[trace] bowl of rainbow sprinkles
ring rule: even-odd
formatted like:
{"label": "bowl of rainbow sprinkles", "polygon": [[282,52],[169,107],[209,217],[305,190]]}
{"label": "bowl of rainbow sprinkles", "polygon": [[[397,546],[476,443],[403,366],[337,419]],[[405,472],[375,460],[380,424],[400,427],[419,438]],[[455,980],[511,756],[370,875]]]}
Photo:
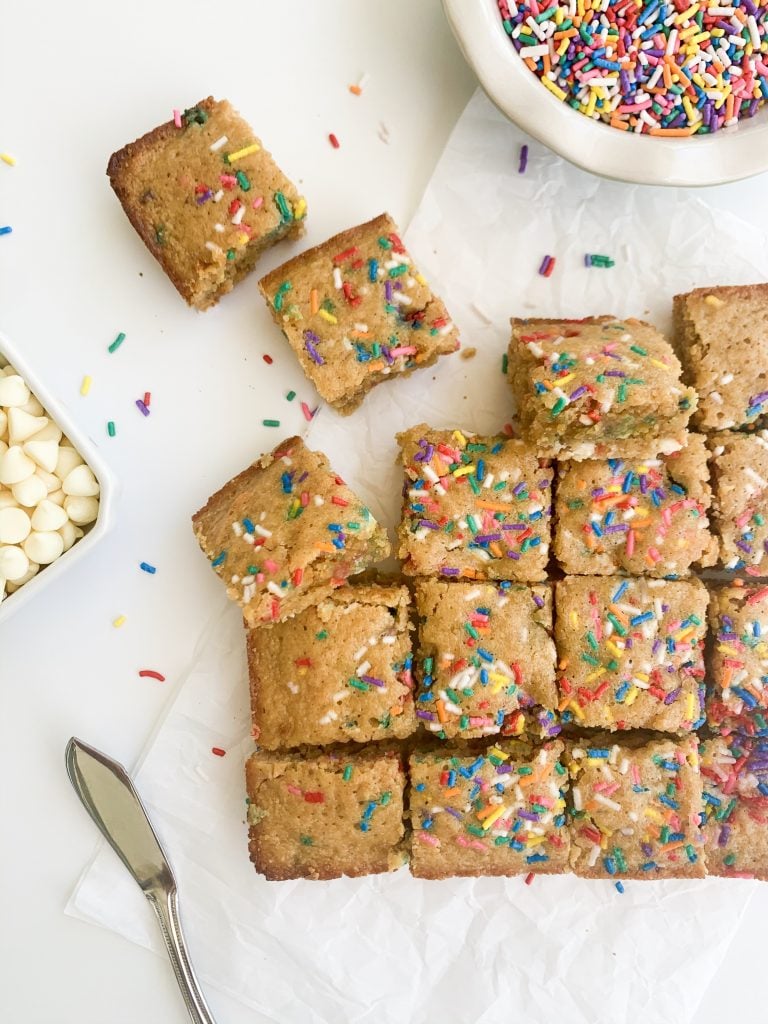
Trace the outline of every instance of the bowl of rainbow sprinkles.
{"label": "bowl of rainbow sprinkles", "polygon": [[453,33],[491,101],[519,127],[573,163],[600,176],[653,185],[702,186],[737,180],[768,170],[768,0],[555,0],[442,0]]}

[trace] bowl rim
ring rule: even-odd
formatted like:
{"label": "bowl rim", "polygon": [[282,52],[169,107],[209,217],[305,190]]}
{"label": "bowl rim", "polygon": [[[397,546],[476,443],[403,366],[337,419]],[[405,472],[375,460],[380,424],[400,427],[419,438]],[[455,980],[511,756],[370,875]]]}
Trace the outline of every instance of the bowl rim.
{"label": "bowl rim", "polygon": [[475,72],[486,94],[502,113],[531,136],[582,169],[602,177],[630,183],[674,187],[704,187],[741,180],[768,171],[768,111],[735,128],[712,135],[675,139],[621,132],[578,113],[544,89],[517,54],[503,26],[496,0],[441,0],[448,22],[466,59]]}
{"label": "bowl rim", "polygon": [[100,487],[99,513],[91,529],[56,560],[43,568],[28,582],[0,601],[0,628],[7,617],[42,590],[44,586],[54,581],[74,563],[76,559],[88,554],[113,526],[119,486],[111,470],[99,452],[95,441],[79,428],[64,405],[52,395],[5,332],[0,329],[0,354],[22,377],[32,393],[44,408],[47,415],[60,427],[95,475]]}

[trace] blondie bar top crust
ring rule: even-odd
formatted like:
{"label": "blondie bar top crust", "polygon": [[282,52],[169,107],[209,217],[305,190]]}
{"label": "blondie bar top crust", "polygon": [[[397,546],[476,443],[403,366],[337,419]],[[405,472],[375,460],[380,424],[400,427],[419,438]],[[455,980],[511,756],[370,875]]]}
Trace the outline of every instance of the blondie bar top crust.
{"label": "blondie bar top crust", "polygon": [[536,446],[541,455],[562,459],[621,458],[651,457],[677,451],[686,444],[686,427],[697,400],[694,390],[680,383],[681,366],[669,343],[653,326],[634,319],[622,320],[605,316],[581,320],[513,319],[508,364],[508,373],[524,438]]}
{"label": "blondie bar top crust", "polygon": [[323,453],[308,450],[299,437],[288,438],[220,489],[193,517],[194,532],[213,569],[226,585],[228,596],[242,607],[246,624],[253,627],[265,622],[281,620],[326,597],[349,577],[388,556],[390,548],[385,533],[364,504],[333,471]]}
{"label": "blondie bar top crust", "polygon": [[674,297],[675,344],[684,367],[686,379],[699,393],[699,406],[693,417],[694,426],[705,431],[768,425],[768,385],[764,371],[768,363],[768,283],[744,286],[703,288]]}
{"label": "blondie bar top crust", "polygon": [[385,751],[350,754],[253,754],[246,763],[246,775],[251,861],[269,881],[297,878],[322,879],[364,875],[395,870],[407,861],[403,815],[404,770],[397,753]]}
{"label": "blondie bar top crust", "polygon": [[768,586],[723,587],[712,592],[709,611],[710,625],[713,635],[713,645],[711,661],[712,691],[708,699],[707,718],[711,728],[723,733],[736,732],[752,736],[768,737],[768,601]]}
{"label": "blondie bar top crust", "polygon": [[620,580],[612,577],[569,577],[556,584],[555,638],[558,654],[558,684],[563,720],[585,727],[601,727],[613,730],[645,728],[672,732],[692,730],[703,724],[704,688],[704,656],[708,595],[701,581],[667,581],[638,578]]}
{"label": "blondie bar top crust", "polygon": [[703,785],[703,827],[708,875],[768,880],[768,740],[733,735],[727,738],[715,738],[705,741],[701,747],[701,770]]}
{"label": "blondie bar top crust", "polygon": [[708,453],[703,436],[690,434],[686,448],[674,455],[659,458],[625,460],[617,459],[559,463],[556,493],[554,553],[561,567],[568,574],[624,574],[657,576],[687,576],[692,566],[710,566],[716,561],[717,543],[709,529],[708,511],[712,501],[707,465]]}
{"label": "blondie bar top crust", "polygon": [[210,307],[252,269],[261,253],[281,239],[302,235],[306,204],[249,127],[228,102],[208,98],[112,155],[106,172],[130,222],[184,299],[200,311]]}
{"label": "blondie bar top crust", "polygon": [[304,371],[325,400],[344,415],[353,411],[376,384],[434,363],[439,356],[458,350],[458,332],[441,300],[434,295],[400,239],[397,226],[386,213],[373,220],[343,232],[292,259],[263,278],[259,285],[275,320],[298,357]]}
{"label": "blondie bar top crust", "polygon": [[347,585],[286,621],[248,631],[247,643],[254,739],[267,750],[352,741],[363,742],[408,736],[415,728],[411,672],[410,595],[405,586]]}
{"label": "blondie bar top crust", "polygon": [[556,705],[555,670],[555,649],[552,637],[552,596],[550,586],[525,586],[508,583],[488,584],[418,580],[416,584],[416,606],[419,622],[419,647],[417,661],[419,688],[416,714],[426,729],[440,738],[477,737],[496,734],[517,735],[526,727],[523,711],[537,706],[552,710]]}
{"label": "blondie bar top crust", "polygon": [[450,748],[410,755],[410,810],[413,833],[410,871],[417,877],[433,879],[455,876],[506,875],[567,872],[569,851],[565,797],[567,773],[560,760],[564,745],[556,740],[537,749],[515,741],[502,741],[479,754]]}
{"label": "blondie bar top crust", "polygon": [[592,740],[574,742],[565,753],[571,779],[570,800],[571,869],[579,876],[593,878],[613,878],[620,886],[622,879],[653,879],[675,877],[702,877],[706,874],[700,825],[702,801],[702,778],[699,770],[698,741],[695,737],[646,741],[640,736],[614,744],[609,737],[598,737]]}
{"label": "blondie bar top crust", "polygon": [[407,575],[440,576],[446,579],[462,578],[536,581],[545,580],[551,537],[551,491],[553,470],[547,461],[540,459],[530,444],[504,436],[482,437],[458,430],[435,430],[422,423],[398,435],[405,472],[403,511],[399,532],[399,553],[404,562],[403,570]]}
{"label": "blondie bar top crust", "polygon": [[762,431],[752,434],[744,434],[726,431],[712,436],[710,442],[713,453],[712,474],[714,493],[714,507],[713,522],[720,538],[720,561],[725,569],[736,572],[743,571],[752,576],[768,576],[768,431]]}

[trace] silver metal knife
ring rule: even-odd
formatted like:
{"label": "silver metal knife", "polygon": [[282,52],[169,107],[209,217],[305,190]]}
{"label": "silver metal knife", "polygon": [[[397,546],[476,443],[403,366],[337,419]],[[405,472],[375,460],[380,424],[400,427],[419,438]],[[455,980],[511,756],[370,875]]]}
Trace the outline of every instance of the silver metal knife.
{"label": "silver metal knife", "polygon": [[193,1024],[215,1024],[199,985],[187,952],[179,918],[176,880],[144,807],[128,773],[120,764],[94,748],[73,737],[66,747],[66,767],[71,783],[90,816],[145,894],[157,916],[176,978]]}

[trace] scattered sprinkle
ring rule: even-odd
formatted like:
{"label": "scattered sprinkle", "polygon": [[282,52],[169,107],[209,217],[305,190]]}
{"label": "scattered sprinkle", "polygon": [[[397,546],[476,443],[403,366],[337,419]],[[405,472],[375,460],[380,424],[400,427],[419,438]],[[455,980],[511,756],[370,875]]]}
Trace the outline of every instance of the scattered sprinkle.
{"label": "scattered sprinkle", "polygon": [[157,571],[156,567],[149,563],[142,561],[139,566],[141,570],[149,574],[154,575]]}
{"label": "scattered sprinkle", "polygon": [[296,396],[296,392],[293,390],[291,390],[287,392],[286,396],[286,400],[290,402],[294,400]]}
{"label": "scattered sprinkle", "polygon": [[135,403],[137,407],[143,416],[147,417],[150,415],[150,411],[145,402],[138,398]]}
{"label": "scattered sprinkle", "polygon": [[182,128],[181,111],[177,109],[173,109],[173,119],[174,123],[177,128]]}
{"label": "scattered sprinkle", "polygon": [[519,175],[525,173],[527,166],[529,149],[527,144],[521,145],[520,153],[518,171]]}
{"label": "scattered sprinkle", "polygon": [[274,361],[272,356],[268,354],[264,354],[262,357],[264,362],[268,365],[272,365]]}
{"label": "scattered sprinkle", "polygon": [[549,255],[545,255],[539,268],[538,272],[541,276],[550,277],[554,269],[556,261],[555,257]]}
{"label": "scattered sprinkle", "polygon": [[349,92],[356,96],[360,96],[370,77],[368,73],[364,73],[357,83],[349,85]]}
{"label": "scattered sprinkle", "polygon": [[261,148],[258,143],[255,142],[233,153],[228,155],[228,161],[230,164],[253,153],[259,152]]}
{"label": "scattered sprinkle", "polygon": [[524,880],[525,884],[530,886],[534,880],[535,876],[533,872],[529,872],[526,876]]}
{"label": "scattered sprinkle", "polygon": [[12,227],[10,226],[2,226],[4,227],[0,227],[0,235],[4,235],[12,233]]}
{"label": "scattered sprinkle", "polygon": [[151,401],[151,392],[145,392],[143,399],[144,405],[149,408]]}
{"label": "scattered sprinkle", "polygon": [[301,402],[301,409],[304,416],[307,421],[311,422],[317,412],[317,409],[311,410],[306,402]]}
{"label": "scattered sprinkle", "polygon": [[264,419],[262,422],[263,426],[268,427],[280,427],[280,420],[272,419]]}
{"label": "scattered sprinkle", "polygon": [[585,256],[585,265],[588,267],[592,267],[609,268],[615,266],[615,260],[606,255],[591,254],[587,253]]}
{"label": "scattered sprinkle", "polygon": [[110,420],[107,424],[107,432],[109,437],[113,438],[116,434],[116,429],[114,421]]}
{"label": "scattered sprinkle", "polygon": [[113,620],[112,624],[114,628],[119,628],[123,626],[126,621],[126,615],[120,615]]}
{"label": "scattered sprinkle", "polygon": [[211,747],[211,751],[215,756],[220,757],[225,757],[226,751],[219,747]]}
{"label": "scattered sprinkle", "polygon": [[0,159],[5,163],[10,166],[15,166],[17,161],[13,156],[5,152],[0,154]]}
{"label": "scattered sprinkle", "polygon": [[334,149],[340,148],[340,143],[336,135],[331,132],[328,137],[329,141]]}
{"label": "scattered sprinkle", "polygon": [[88,375],[83,377],[81,385],[80,392],[81,396],[87,396],[90,391],[92,383],[92,377]]}
{"label": "scattered sprinkle", "polygon": [[146,669],[141,669],[138,674],[142,678],[151,678],[161,682],[163,682],[167,679],[164,675],[154,670]]}
{"label": "scattered sprinkle", "polygon": [[122,344],[126,336],[124,332],[120,332],[112,343],[108,347],[108,351],[110,354],[115,352]]}

